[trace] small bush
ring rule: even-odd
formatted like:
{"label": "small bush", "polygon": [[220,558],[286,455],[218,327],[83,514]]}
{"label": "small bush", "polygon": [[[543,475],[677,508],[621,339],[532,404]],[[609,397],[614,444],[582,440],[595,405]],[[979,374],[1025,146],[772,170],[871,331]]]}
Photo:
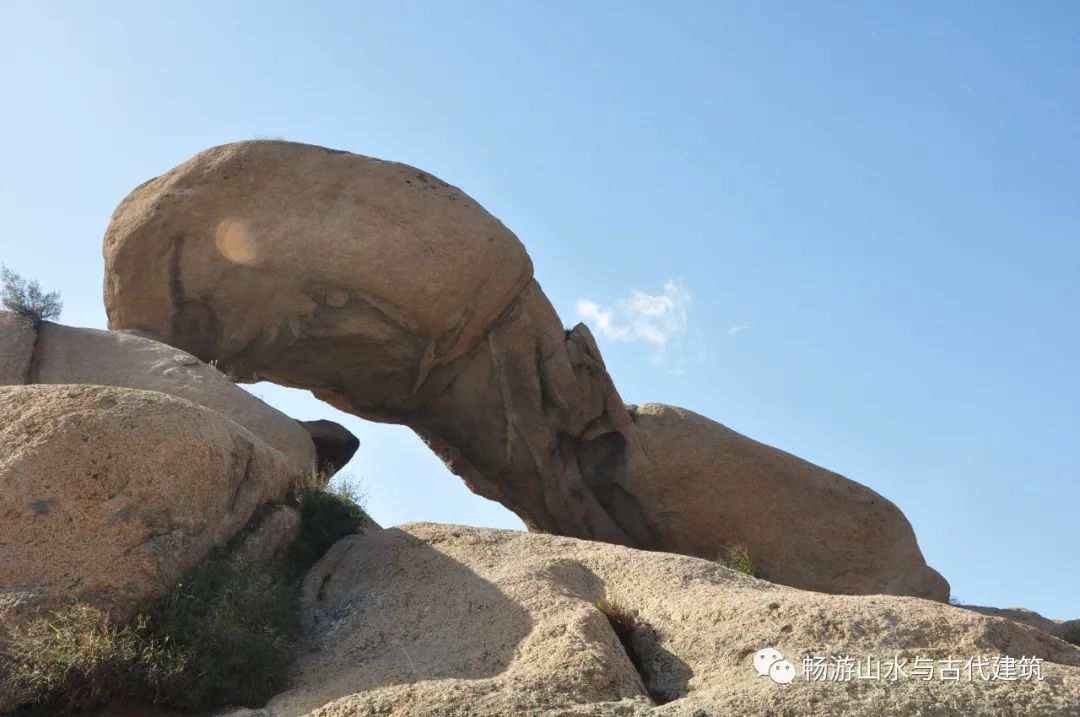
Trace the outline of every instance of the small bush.
{"label": "small bush", "polygon": [[637,612],[605,599],[596,601],[596,606],[607,618],[616,635],[624,645],[628,643],[630,637],[639,623],[639,616]]}
{"label": "small bush", "polygon": [[761,576],[744,546],[738,545],[728,550],[726,554],[720,560],[721,564],[730,569],[732,569],[752,577],[760,578]]}
{"label": "small bush", "polygon": [[25,280],[18,274],[0,263],[0,301],[4,308],[21,317],[30,326],[36,328],[44,321],[59,318],[63,306],[59,292],[43,292],[37,280]]}
{"label": "small bush", "polygon": [[362,488],[344,476],[336,476],[331,480],[322,472],[314,472],[296,489],[295,498],[301,514],[301,531],[292,548],[291,560],[302,572],[319,560],[334,543],[350,535],[362,533],[369,520],[362,506],[365,498]]}
{"label": "small bush", "polygon": [[53,714],[88,709],[121,699],[185,710],[260,705],[284,686],[286,670],[291,661],[297,628],[292,588],[271,569],[247,566],[228,556],[217,556],[201,564],[159,602],[126,626],[115,625],[104,611],[82,603],[14,631],[0,655],[0,672],[17,702],[32,704],[31,714]]}
{"label": "small bush", "polygon": [[244,564],[232,556],[219,555],[201,564],[145,615],[146,630],[153,638],[166,642],[185,657],[185,669],[178,675],[164,675],[167,679],[158,685],[158,694],[145,695],[151,703],[186,709],[232,706],[258,706],[284,686],[286,669],[292,658],[298,622],[294,604],[294,589],[274,567]]}
{"label": "small bush", "polygon": [[103,610],[89,605],[78,604],[47,619],[39,619],[13,632],[0,657],[6,691],[20,703],[32,703],[39,714],[49,714],[86,709],[139,692],[139,688],[149,680],[167,680],[184,669],[184,658],[145,632],[145,621],[139,620],[132,626],[115,626]]}

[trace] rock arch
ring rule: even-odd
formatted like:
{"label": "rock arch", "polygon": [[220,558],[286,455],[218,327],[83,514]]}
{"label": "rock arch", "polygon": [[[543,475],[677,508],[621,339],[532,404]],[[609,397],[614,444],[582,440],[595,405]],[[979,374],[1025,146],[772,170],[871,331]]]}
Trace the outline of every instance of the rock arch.
{"label": "rock arch", "polygon": [[[105,237],[105,300],[111,329],[137,329],[216,364],[242,381],[267,380],[311,390],[318,398],[366,419],[407,424],[476,492],[510,507],[532,530],[715,558],[728,542],[738,539],[761,554],[764,574],[777,582],[832,592],[888,592],[947,598],[948,585],[924,563],[910,526],[897,508],[861,485],[752,441],[694,414],[645,415],[648,431],[622,402],[587,326],[566,330],[533,275],[532,263],[518,238],[463,191],[415,167],[314,146],[276,141],[253,141],[214,147],[135,189],[116,209]],[[739,483],[746,474],[800,498],[783,510],[806,510],[796,535],[777,546],[773,531],[753,529],[792,519],[758,503],[761,515],[746,514],[745,497],[756,485]],[[706,461],[717,446],[728,457],[720,477],[708,462],[694,466],[665,453],[665,432],[681,436],[689,426],[704,444],[697,456]]]}

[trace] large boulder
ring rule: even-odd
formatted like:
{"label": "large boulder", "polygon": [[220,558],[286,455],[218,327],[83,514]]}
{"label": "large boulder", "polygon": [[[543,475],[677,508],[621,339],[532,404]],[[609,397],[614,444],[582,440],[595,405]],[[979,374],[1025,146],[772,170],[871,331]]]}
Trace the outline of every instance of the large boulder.
{"label": "large boulder", "polygon": [[285,142],[243,142],[212,148],[134,190],[117,208],[105,236],[105,302],[111,329],[134,329],[189,351],[241,380],[267,380],[305,388],[339,408],[368,419],[411,425],[478,493],[506,504],[536,529],[635,544],[640,525],[621,525],[597,499],[585,481],[619,459],[618,425],[630,421],[584,326],[569,336],[533,278],[531,261],[515,235],[459,189],[413,167],[319,147]]}
{"label": "large boulder", "polygon": [[[763,577],[789,586],[851,594],[879,593],[920,596],[943,601],[949,598],[949,584],[935,571],[926,565],[909,522],[896,506],[867,487],[780,450],[753,440],[687,409],[657,404],[630,407],[641,449],[631,452],[626,479],[666,549],[710,559],[722,558],[726,550],[743,547]],[[721,535],[728,545],[716,544]]]}
{"label": "large boulder", "polygon": [[[715,556],[735,540],[767,540],[774,514],[712,513],[763,525],[705,524],[690,530],[678,513],[699,514],[701,500],[744,505],[741,461],[726,460],[723,477],[703,463],[693,475],[676,461],[643,454],[669,448],[639,430],[611,380],[592,335],[583,324],[567,332],[532,274],[532,265],[518,238],[462,191],[413,167],[318,147],[282,142],[245,142],[213,148],[135,189],[116,209],[105,238],[105,300],[111,328],[137,330],[211,361],[241,381],[269,380],[306,389],[339,408],[368,419],[407,424],[477,493],[506,505],[536,530],[645,548]],[[781,504],[816,491],[819,514],[807,514],[799,527],[832,520],[846,511],[868,511],[845,522],[849,529],[814,528],[795,559],[809,558],[807,565],[784,565],[782,547],[800,539],[795,533],[760,551],[771,578],[825,591],[902,592],[945,599],[948,588],[925,567],[907,523],[893,506],[864,488],[835,477],[832,488],[816,488],[826,472],[805,464],[789,467],[772,485],[788,492]],[[670,479],[681,486],[678,495],[656,502]],[[854,537],[873,544],[857,547],[820,542]],[[743,452],[750,472],[761,469],[753,454]],[[879,518],[886,522],[880,530],[864,529]],[[693,449],[702,456],[713,450],[706,445]]]}
{"label": "large boulder", "polygon": [[[419,523],[340,541],[306,577],[302,612],[313,648],[293,666],[292,689],[272,700],[265,709],[238,713],[271,717],[339,717],[429,715],[483,717],[487,715],[850,715],[871,717],[919,715],[1076,715],[1080,697],[1080,650],[1035,629],[936,602],[906,597],[829,595],[773,585],[699,559],[545,535]],[[774,647],[790,662],[795,681],[784,686],[754,671],[755,654]],[[803,665],[806,657],[824,660],[827,680],[811,680]],[[862,665],[850,678],[836,679],[835,656]],[[915,658],[931,661],[933,679],[915,672]],[[882,666],[896,658],[906,661],[904,678]],[[854,676],[873,674],[874,664],[884,671],[878,681]],[[961,679],[950,682],[941,669],[957,669]],[[974,680],[963,678],[970,657]],[[1029,679],[1017,668],[1024,657]]]}
{"label": "large boulder", "polygon": [[[111,327],[142,329],[160,337],[174,338],[205,361],[213,358],[243,376],[286,380],[295,374],[365,411],[390,414],[407,407],[407,399],[435,366],[449,363],[473,347],[532,279],[532,264],[517,237],[464,193],[420,169],[308,145],[255,141],[215,147],[136,189],[117,208],[105,238],[105,301]],[[386,359],[380,363],[364,360],[375,353]]]}
{"label": "large boulder", "polygon": [[124,620],[141,601],[163,594],[188,569],[239,531],[262,503],[283,500],[300,476],[297,467],[280,451],[220,413],[187,400],[156,392],[100,386],[70,385],[0,386],[0,605],[9,605],[5,628],[39,612],[53,610],[77,600],[105,607],[114,617]]}
{"label": "large boulder", "polygon": [[[211,409],[231,419],[256,435],[292,464],[291,472],[310,470],[315,465],[316,453],[312,439],[302,425],[236,385],[218,370],[186,352],[160,342],[129,333],[72,327],[46,322],[39,326],[33,349],[33,359],[21,380],[3,380],[17,376],[0,376],[0,383],[79,384],[112,386],[157,391],[188,400]],[[0,342],[8,345],[9,337],[22,342],[18,322],[7,320],[14,315],[0,313]]]}

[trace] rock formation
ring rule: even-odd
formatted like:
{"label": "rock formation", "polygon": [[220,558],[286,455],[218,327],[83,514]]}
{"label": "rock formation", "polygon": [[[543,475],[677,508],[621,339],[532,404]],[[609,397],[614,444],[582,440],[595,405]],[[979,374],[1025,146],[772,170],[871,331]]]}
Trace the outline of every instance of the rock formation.
{"label": "rock formation", "polygon": [[0,386],[0,605],[14,606],[4,617],[5,629],[40,610],[48,612],[76,600],[102,606],[122,620],[143,600],[162,594],[214,547],[223,545],[245,525],[259,504],[282,500],[302,474],[279,450],[223,415],[191,401],[157,392],[100,386],[70,385]]}
{"label": "rock formation", "polygon": [[[11,314],[0,312],[0,341],[6,347],[14,346],[28,357],[24,368],[0,374],[0,384],[81,384],[111,386],[157,391],[188,400],[211,409],[233,420],[256,435],[290,462],[294,472],[306,472],[316,463],[316,451],[311,437],[302,425],[234,384],[220,372],[188,353],[150,339],[127,333],[72,327],[44,322],[30,338],[22,339],[24,330],[34,333]],[[29,353],[21,348],[25,343],[30,346]],[[5,347],[4,354],[16,353]]]}
{"label": "rock formation", "polygon": [[353,434],[337,423],[325,419],[313,421],[301,421],[299,425],[307,431],[313,441],[316,453],[316,463],[324,472],[335,473],[341,470],[351,459],[359,448],[360,442]]}
{"label": "rock formation", "polygon": [[970,605],[961,605],[961,607],[983,614],[1008,619],[1021,624],[1030,626],[1073,644],[1080,645],[1080,619],[1058,620],[1047,618],[1035,611],[1023,608],[999,608]]}
{"label": "rock formation", "polygon": [[[567,332],[533,276],[531,262],[518,238],[462,191],[412,167],[307,145],[279,142],[245,142],[213,148],[137,188],[118,206],[105,236],[105,300],[111,328],[136,330],[213,362],[240,380],[269,380],[306,389],[341,409],[372,420],[408,424],[477,492],[505,504],[535,530],[658,550],[677,550],[714,557],[735,540],[763,553],[769,579],[824,591],[913,594],[945,600],[948,584],[926,567],[907,521],[895,506],[855,483],[745,439],[735,440],[718,425],[695,428],[699,442],[718,440],[731,449],[699,444],[691,452],[703,459],[694,465],[661,453],[672,421],[661,414],[641,431],[616,391],[591,334],[582,324]],[[804,494],[818,513],[804,515],[798,526],[808,532],[797,555],[784,562],[780,544],[747,523],[791,531],[778,523]],[[776,503],[745,501],[743,482],[783,491]],[[695,525],[678,515],[703,515],[720,522]],[[722,505],[759,507],[760,514],[741,514]],[[707,462],[723,453],[722,476]]]}
{"label": "rock formation", "polygon": [[945,600],[950,587],[938,573],[926,565],[910,525],[894,504],[866,487],[782,451],[753,440],[689,410],[657,404],[629,407],[641,446],[627,465],[627,480],[649,514],[667,550],[707,558],[716,558],[716,535],[724,535],[731,545],[744,547],[763,577],[795,587],[814,590],[828,584],[828,592],[908,594]]}
{"label": "rock formation", "polygon": [[[1076,715],[1080,697],[1080,649],[1028,626],[925,600],[886,596],[839,596],[803,591],[756,580],[704,560],[545,535],[419,523],[340,541],[309,574],[305,583],[303,613],[312,631],[312,649],[294,665],[294,687],[261,709],[232,713],[238,717],[333,717],[437,715],[481,717],[488,715],[829,715],[882,716],[984,714]],[[859,662],[905,659],[907,677],[810,681],[802,670],[804,656],[824,658],[848,656]],[[996,658],[1038,658],[1042,679],[982,680],[976,666],[972,682],[962,677],[968,657],[990,676]],[[778,650],[795,666],[795,682],[783,686],[753,671],[753,655],[767,646]],[[926,680],[911,672],[915,658],[930,659],[935,671],[949,655],[956,659],[958,681]],[[621,638],[597,606],[600,601],[629,624]]]}
{"label": "rock formation", "polygon": [[235,554],[246,563],[266,563],[284,556],[288,549],[300,534],[302,527],[301,513],[291,505],[276,504],[267,508],[264,512],[246,534],[241,534]]}

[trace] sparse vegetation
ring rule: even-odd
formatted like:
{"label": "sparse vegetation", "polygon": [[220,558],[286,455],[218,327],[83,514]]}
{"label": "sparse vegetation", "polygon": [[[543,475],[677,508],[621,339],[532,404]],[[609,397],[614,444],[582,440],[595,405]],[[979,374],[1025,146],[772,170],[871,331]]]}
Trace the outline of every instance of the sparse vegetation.
{"label": "sparse vegetation", "polygon": [[348,477],[340,475],[331,478],[321,471],[313,471],[294,493],[301,515],[301,532],[292,549],[292,561],[305,569],[313,564],[335,543],[346,536],[361,533],[368,520],[363,508],[366,497],[361,485]]}
{"label": "sparse vegetation", "polygon": [[751,559],[745,547],[741,545],[737,545],[730,548],[721,558],[719,562],[726,567],[759,579],[761,575]]}
{"label": "sparse vegetation", "polygon": [[168,674],[183,669],[179,657],[148,637],[144,631],[145,623],[137,620],[132,626],[120,627],[113,624],[103,610],[89,605],[76,605],[48,619],[39,619],[12,633],[0,659],[0,676],[4,678],[6,690],[20,702],[34,703],[36,714],[51,714],[88,708],[139,690],[149,676],[168,679]]}
{"label": "sparse vegetation", "polygon": [[600,599],[595,604],[596,608],[605,615],[612,629],[631,663],[640,676],[643,684],[656,704],[661,705],[683,696],[688,692],[685,681],[680,688],[671,683],[671,664],[665,673],[657,672],[655,656],[659,654],[669,654],[663,649],[656,631],[641,616],[638,611],[607,599]]}
{"label": "sparse vegetation", "polygon": [[607,618],[613,630],[622,643],[627,646],[634,629],[639,623],[639,614],[635,611],[605,599],[599,599],[595,605]]}
{"label": "sparse vegetation", "polygon": [[245,564],[227,551],[216,553],[190,572],[168,595],[143,609],[131,623],[117,626],[102,609],[81,603],[12,631],[0,650],[0,690],[31,706],[24,711],[29,715],[54,715],[90,709],[119,699],[183,710],[201,710],[232,706],[258,706],[284,686],[287,667],[295,655],[298,633],[297,599],[299,579],[340,537],[361,532],[368,519],[360,505],[364,494],[354,481],[314,474],[297,488],[295,497],[302,516],[302,533],[283,561],[267,564]]}
{"label": "sparse vegetation", "polygon": [[42,290],[37,280],[27,280],[4,265],[0,263],[0,301],[5,309],[19,316],[30,326],[36,328],[44,321],[59,318],[63,305],[58,291],[46,292]]}
{"label": "sparse vegetation", "polygon": [[139,695],[152,703],[183,709],[197,709],[238,705],[253,706],[261,704],[283,686],[298,630],[294,587],[275,565],[248,565],[228,555],[219,555],[201,564],[145,615],[145,629],[152,639],[166,644],[182,656],[184,668],[176,675],[165,669],[159,671],[166,681],[154,685],[160,693]]}
{"label": "sparse vegetation", "polygon": [[119,699],[189,710],[262,703],[283,686],[297,631],[293,589],[272,569],[244,565],[223,554],[202,563],[159,602],[126,625],[116,625],[101,608],[79,603],[48,618],[43,618],[13,632],[0,658],[7,689],[22,702],[33,704],[28,714],[54,714],[88,709]]}

